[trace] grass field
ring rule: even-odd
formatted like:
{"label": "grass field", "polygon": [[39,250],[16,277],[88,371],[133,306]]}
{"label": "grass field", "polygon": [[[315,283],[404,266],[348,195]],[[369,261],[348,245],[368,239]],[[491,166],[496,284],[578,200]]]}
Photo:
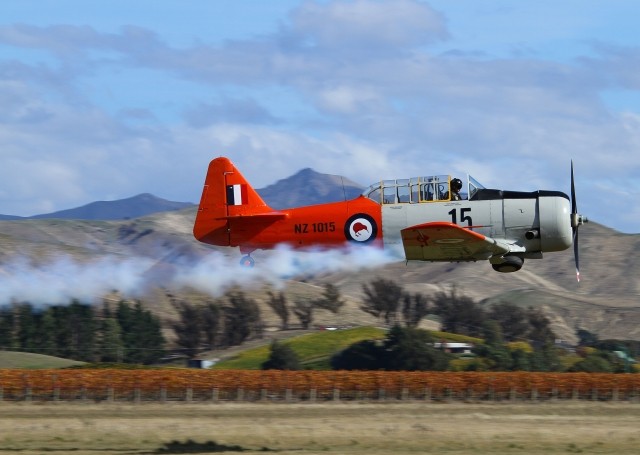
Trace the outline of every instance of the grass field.
{"label": "grass field", "polygon": [[34,353],[5,351],[0,351],[0,369],[5,368],[39,369],[54,368],[64,368],[76,365],[82,365],[84,362],[75,361],[71,360]]}
{"label": "grass field", "polygon": [[[360,327],[350,329],[333,331],[322,331],[303,335],[287,339],[281,342],[289,345],[296,353],[305,368],[330,369],[329,362],[330,356],[357,342],[367,339],[383,339],[387,331],[372,327]],[[269,358],[270,350],[269,343],[255,348],[245,350],[229,360],[225,360],[215,365],[213,369],[261,369],[261,365]]]}
{"label": "grass field", "polygon": [[304,454],[442,454],[563,454],[572,453],[595,454],[638,454],[640,447],[640,405],[627,403],[558,402],[539,404],[462,404],[389,403],[271,404],[149,404],[145,405],[69,404],[19,404],[1,403],[0,408],[0,453],[18,453],[29,455],[45,453],[104,454],[152,454],[261,452],[272,451],[283,455]]}
{"label": "grass field", "polygon": [[[363,340],[382,339],[386,336],[386,330],[374,327],[365,326],[355,328],[332,331],[323,331],[296,336],[285,339],[281,342],[288,345],[295,351],[305,369],[330,369],[330,358],[335,354],[353,344]],[[258,347],[242,350],[232,357],[224,360],[215,365],[213,369],[260,369],[263,362],[268,359],[270,352],[270,344],[266,343]],[[482,339],[443,332],[430,331],[435,340],[445,339],[449,341],[468,342],[477,344],[482,343]]]}

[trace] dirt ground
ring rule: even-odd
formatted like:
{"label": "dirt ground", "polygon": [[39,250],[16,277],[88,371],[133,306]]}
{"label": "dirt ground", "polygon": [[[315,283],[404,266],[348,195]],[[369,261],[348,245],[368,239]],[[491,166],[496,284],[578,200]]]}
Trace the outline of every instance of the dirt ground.
{"label": "dirt ground", "polygon": [[181,404],[132,404],[0,403],[0,453],[40,454],[44,453],[105,454],[254,453],[272,451],[283,455],[302,454],[447,454],[635,454],[640,453],[640,405],[631,403],[559,402],[550,403],[507,404],[421,403],[337,403],[317,404],[233,403]]}

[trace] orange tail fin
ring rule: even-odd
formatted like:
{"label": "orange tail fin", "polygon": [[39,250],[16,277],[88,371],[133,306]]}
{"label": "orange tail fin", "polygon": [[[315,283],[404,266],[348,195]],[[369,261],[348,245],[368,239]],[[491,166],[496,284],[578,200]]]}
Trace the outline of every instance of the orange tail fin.
{"label": "orange tail fin", "polygon": [[280,216],[269,207],[228,158],[220,157],[211,161],[208,170],[203,191],[194,226],[194,237],[200,241],[221,246],[233,246],[229,224],[232,219],[241,217]]}

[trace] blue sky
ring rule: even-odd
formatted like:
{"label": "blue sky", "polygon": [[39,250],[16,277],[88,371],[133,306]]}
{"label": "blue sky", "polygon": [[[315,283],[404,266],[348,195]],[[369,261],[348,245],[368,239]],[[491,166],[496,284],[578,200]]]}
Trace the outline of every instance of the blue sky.
{"label": "blue sky", "polygon": [[230,156],[258,189],[307,167],[347,177],[364,185],[383,178],[404,178],[418,175],[470,173],[489,187],[517,190],[555,189],[569,192],[569,164],[574,159],[579,209],[592,220],[624,232],[640,233],[640,34],[637,27],[640,5],[632,0],[607,2],[582,0],[522,2],[489,0],[215,1],[45,1],[3,1],[0,22],[0,213],[26,216],[74,207],[98,200],[112,200],[147,192],[172,200],[198,202],[208,161],[219,155]]}

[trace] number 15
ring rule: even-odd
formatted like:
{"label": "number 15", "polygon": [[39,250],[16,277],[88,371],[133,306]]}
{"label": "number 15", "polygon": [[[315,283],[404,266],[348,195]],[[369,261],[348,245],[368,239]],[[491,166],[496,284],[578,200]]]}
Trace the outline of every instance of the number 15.
{"label": "number 15", "polygon": [[[471,208],[460,208],[460,223],[464,223],[465,221],[467,222],[467,226],[471,227],[473,225],[471,216],[465,214],[471,212]],[[455,208],[448,212],[449,215],[451,215],[451,219],[453,224],[458,224],[457,217],[457,208],[456,210]]]}

